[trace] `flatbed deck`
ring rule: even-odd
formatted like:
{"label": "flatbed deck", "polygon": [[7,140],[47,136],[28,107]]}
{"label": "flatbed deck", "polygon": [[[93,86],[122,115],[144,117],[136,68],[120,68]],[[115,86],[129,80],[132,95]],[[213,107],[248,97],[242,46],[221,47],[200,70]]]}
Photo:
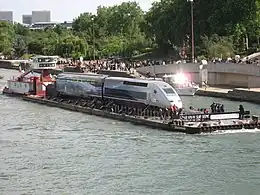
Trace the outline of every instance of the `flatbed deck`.
{"label": "flatbed deck", "polygon": [[224,130],[247,129],[256,129],[254,128],[260,129],[260,123],[253,121],[250,119],[238,120],[240,119],[231,119],[210,121],[198,122],[185,121],[185,122],[180,119],[172,120],[161,120],[155,117],[132,116],[124,114],[120,114],[108,111],[86,107],[72,103],[65,102],[61,102],[57,100],[50,99],[34,96],[23,96],[22,99],[26,101],[56,107],[62,108],[68,110],[104,117],[122,121],[129,122],[134,124],[147,126],[152,128],[161,129],[174,132],[179,132],[189,134],[207,133],[220,130]]}

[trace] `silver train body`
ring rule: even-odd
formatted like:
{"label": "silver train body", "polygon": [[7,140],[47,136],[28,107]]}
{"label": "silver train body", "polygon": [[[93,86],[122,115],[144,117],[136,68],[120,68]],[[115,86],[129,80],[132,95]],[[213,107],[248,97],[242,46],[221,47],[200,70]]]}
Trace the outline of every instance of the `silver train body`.
{"label": "silver train body", "polygon": [[86,98],[93,97],[99,97],[103,99],[112,99],[154,106],[163,108],[168,107],[175,105],[179,108],[182,108],[182,102],[179,96],[173,87],[167,83],[163,81],[153,80],[149,80],[130,78],[114,77],[110,77],[106,75],[91,74],[75,73],[62,73],[57,76],[56,81],[56,91],[60,94],[69,96]]}

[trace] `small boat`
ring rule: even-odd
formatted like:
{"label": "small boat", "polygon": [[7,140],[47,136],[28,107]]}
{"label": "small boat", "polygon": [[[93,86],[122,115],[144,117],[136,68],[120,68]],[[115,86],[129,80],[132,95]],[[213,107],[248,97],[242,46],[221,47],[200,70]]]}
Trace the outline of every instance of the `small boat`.
{"label": "small boat", "polygon": [[5,76],[1,76],[0,74],[0,79],[3,79],[4,77]]}
{"label": "small boat", "polygon": [[168,83],[175,88],[175,89],[180,96],[194,96],[198,89],[199,89],[199,85],[194,83],[194,82],[189,81],[185,75],[181,73],[177,74],[173,74],[165,75],[163,76],[163,80]]}

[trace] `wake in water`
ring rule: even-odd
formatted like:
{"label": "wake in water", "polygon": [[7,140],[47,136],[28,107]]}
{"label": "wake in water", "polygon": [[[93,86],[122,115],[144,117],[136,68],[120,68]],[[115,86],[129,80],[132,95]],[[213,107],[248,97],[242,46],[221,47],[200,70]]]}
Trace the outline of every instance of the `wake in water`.
{"label": "wake in water", "polygon": [[240,129],[238,130],[220,130],[210,133],[203,133],[203,135],[214,135],[227,134],[231,134],[246,133],[260,133],[260,129]]}

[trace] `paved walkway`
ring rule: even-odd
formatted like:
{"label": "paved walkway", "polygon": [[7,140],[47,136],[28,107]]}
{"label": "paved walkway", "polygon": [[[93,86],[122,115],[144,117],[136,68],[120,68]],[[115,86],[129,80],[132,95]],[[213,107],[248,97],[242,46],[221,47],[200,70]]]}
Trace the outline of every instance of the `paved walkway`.
{"label": "paved walkway", "polygon": [[199,91],[208,91],[213,92],[224,93],[228,93],[228,92],[233,90],[234,89],[246,91],[259,92],[260,94],[260,88],[226,88],[210,87],[205,88],[207,89],[203,88],[200,88]]}
{"label": "paved walkway", "polygon": [[247,91],[260,92],[260,88],[237,88],[235,89]]}
{"label": "paved walkway", "polygon": [[231,89],[224,88],[210,87],[205,88],[207,89],[203,88],[200,88],[199,91],[207,91],[221,93],[229,93],[227,92],[233,90]]}

